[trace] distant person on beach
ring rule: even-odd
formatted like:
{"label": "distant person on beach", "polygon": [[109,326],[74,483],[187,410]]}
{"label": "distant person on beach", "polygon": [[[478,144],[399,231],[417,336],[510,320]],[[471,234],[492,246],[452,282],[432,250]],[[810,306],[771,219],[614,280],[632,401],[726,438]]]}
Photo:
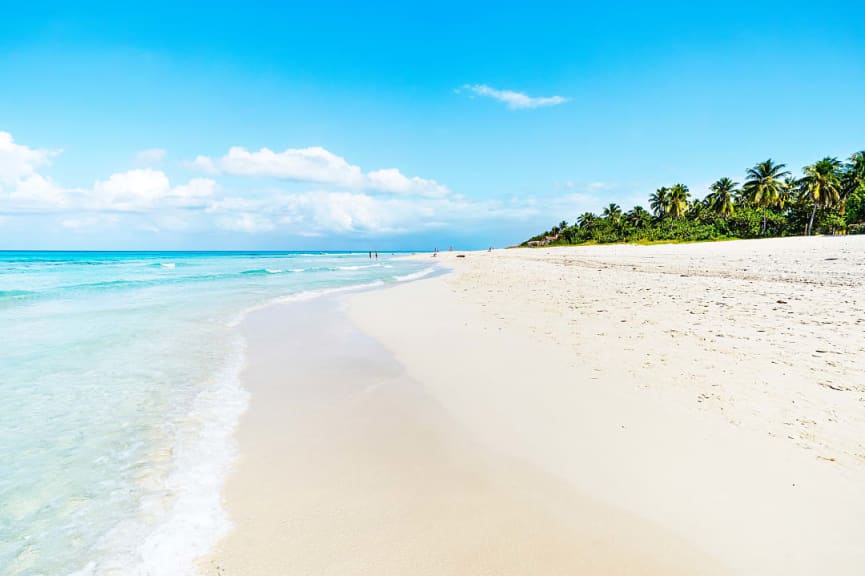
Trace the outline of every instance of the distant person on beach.
{"label": "distant person on beach", "polygon": [[372,251],[370,251],[369,254],[369,259],[372,259]]}
{"label": "distant person on beach", "polygon": [[378,251],[375,251],[375,259],[377,260],[379,256],[378,253]]}

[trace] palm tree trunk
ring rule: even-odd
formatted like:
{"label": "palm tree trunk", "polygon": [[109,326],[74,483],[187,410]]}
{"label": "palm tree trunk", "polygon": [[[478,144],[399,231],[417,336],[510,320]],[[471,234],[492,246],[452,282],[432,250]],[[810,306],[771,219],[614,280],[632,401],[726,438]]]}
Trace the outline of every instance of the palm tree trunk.
{"label": "palm tree trunk", "polygon": [[813,207],[808,226],[806,235],[812,235],[813,231],[813,224],[815,216],[817,206],[815,202]]}
{"label": "palm tree trunk", "polygon": [[767,208],[764,208],[763,220],[762,225],[762,234],[764,235],[766,234],[767,222]]}

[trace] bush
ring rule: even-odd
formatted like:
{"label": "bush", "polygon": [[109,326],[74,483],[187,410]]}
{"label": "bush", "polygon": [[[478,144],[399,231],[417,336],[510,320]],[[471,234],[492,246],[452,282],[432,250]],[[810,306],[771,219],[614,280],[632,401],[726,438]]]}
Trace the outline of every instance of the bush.
{"label": "bush", "polygon": [[848,224],[860,224],[865,223],[865,189],[860,189],[851,194],[846,201],[846,220]]}

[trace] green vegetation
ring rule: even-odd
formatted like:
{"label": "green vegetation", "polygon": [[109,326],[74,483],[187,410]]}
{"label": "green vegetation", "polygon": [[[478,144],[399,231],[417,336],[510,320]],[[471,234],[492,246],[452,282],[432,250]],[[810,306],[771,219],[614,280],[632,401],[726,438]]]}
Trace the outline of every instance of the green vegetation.
{"label": "green vegetation", "polygon": [[855,153],[845,162],[827,157],[805,167],[801,178],[793,177],[784,164],[775,164],[771,158],[747,170],[742,186],[728,177],[721,178],[711,185],[707,196],[701,200],[692,198],[688,186],[681,184],[660,188],[648,197],[651,213],[639,205],[624,213],[619,205],[611,203],[598,215],[588,212],[579,216],[574,224],[562,221],[551,229],[526,241],[522,245],[547,245],[628,242],[694,241],[818,234],[865,233],[865,151]]}

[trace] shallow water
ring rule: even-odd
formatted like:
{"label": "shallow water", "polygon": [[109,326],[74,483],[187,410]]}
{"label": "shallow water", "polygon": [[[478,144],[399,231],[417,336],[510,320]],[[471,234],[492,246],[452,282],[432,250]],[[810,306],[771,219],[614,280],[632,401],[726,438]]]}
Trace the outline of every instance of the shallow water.
{"label": "shallow water", "polygon": [[371,261],[366,253],[146,253],[0,252],[0,574],[189,574],[194,562],[229,527],[218,492],[234,451],[232,432],[247,396],[236,379],[243,362],[243,338],[235,327],[245,313],[279,299],[302,299],[349,287],[410,280],[424,274],[428,265],[386,257]]}

